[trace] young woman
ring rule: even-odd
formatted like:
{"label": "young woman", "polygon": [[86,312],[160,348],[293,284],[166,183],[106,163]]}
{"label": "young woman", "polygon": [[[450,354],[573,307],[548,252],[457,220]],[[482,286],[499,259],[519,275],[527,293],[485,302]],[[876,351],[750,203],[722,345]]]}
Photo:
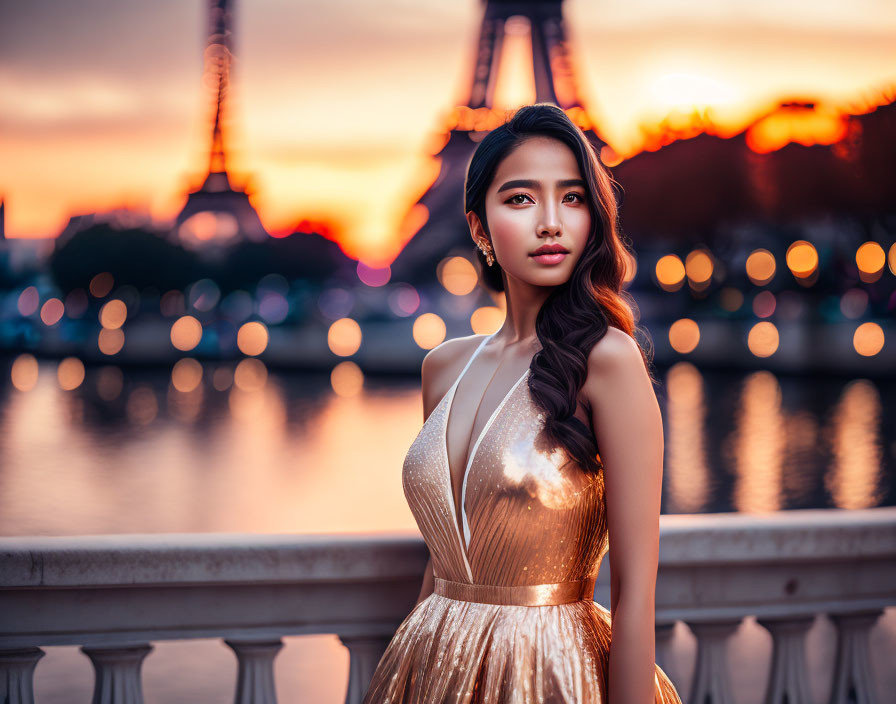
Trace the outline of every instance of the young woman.
{"label": "young woman", "polygon": [[[374,672],[364,704],[436,703],[681,704],[675,688],[655,661],[654,611],[663,451],[662,424],[646,356],[635,339],[634,304],[622,288],[625,260],[611,178],[585,137],[559,107],[541,104],[524,107],[480,142],[467,171],[465,209],[487,285],[505,292],[508,312],[500,331],[449,340],[429,352],[421,365],[425,422],[404,460],[403,489],[431,555],[418,602],[396,632]],[[611,610],[593,601],[595,577],[607,551],[611,567]]]}

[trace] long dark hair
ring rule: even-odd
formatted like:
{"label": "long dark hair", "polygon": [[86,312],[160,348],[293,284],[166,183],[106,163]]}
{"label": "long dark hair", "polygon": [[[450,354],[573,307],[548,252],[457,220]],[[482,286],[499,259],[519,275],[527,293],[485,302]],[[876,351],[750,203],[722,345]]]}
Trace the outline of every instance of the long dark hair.
{"label": "long dark hair", "polygon": [[[500,163],[523,142],[534,136],[546,136],[566,144],[574,154],[585,183],[592,225],[590,234],[568,282],[555,288],[543,304],[536,318],[536,332],[542,348],[533,357],[528,384],[534,401],[545,413],[544,432],[555,447],[559,445],[588,472],[598,473],[603,467],[592,429],[574,416],[579,391],[587,378],[587,362],[590,351],[612,325],[629,334],[637,342],[651,380],[656,383],[651,370],[652,347],[645,333],[643,343],[635,336],[642,333],[636,325],[638,308],[630,294],[622,289],[631,244],[620,229],[614,185],[618,184],[599,160],[589,140],[561,108],[547,102],[522,107],[506,122],[488,133],[479,144],[468,167],[465,184],[465,212],[475,212],[489,237],[484,198]],[[477,249],[483,281],[490,289],[504,291],[503,273],[497,261],[489,268],[482,253]]]}

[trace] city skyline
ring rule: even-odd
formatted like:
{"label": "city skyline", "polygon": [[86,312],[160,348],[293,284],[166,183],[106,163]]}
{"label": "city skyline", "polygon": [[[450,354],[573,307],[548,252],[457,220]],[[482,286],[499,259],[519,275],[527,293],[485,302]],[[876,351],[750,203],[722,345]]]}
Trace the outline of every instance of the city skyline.
{"label": "city skyline", "polygon": [[[230,156],[236,175],[250,175],[260,216],[268,230],[283,235],[304,218],[332,223],[349,255],[391,259],[400,247],[396,227],[405,211],[434,176],[431,139],[449,110],[465,97],[481,10],[480,3],[395,2],[372,7],[356,2],[293,5],[273,0],[265,3],[237,3]],[[111,3],[83,2],[77,18],[48,13],[44,2],[2,10],[0,92],[12,97],[0,119],[0,196],[6,199],[6,232],[9,237],[55,236],[72,214],[126,206],[149,211],[156,219],[173,219],[201,172],[207,141],[208,102],[200,92],[206,2]],[[623,153],[639,149],[638,125],[655,126],[671,110],[711,106],[719,125],[740,126],[784,98],[854,101],[896,79],[896,53],[889,38],[896,27],[896,9],[879,2],[811,4],[799,1],[782,10],[768,2],[705,8],[694,2],[659,3],[647,0],[627,4],[568,0],[564,5],[583,101],[611,144]],[[498,92],[507,107],[526,98],[526,85],[513,84],[511,72]]]}

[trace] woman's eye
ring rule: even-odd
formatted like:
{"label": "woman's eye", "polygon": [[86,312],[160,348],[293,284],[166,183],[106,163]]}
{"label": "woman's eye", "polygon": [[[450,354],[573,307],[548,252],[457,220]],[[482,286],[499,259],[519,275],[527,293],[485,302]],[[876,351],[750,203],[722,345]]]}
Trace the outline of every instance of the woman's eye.
{"label": "woman's eye", "polygon": [[528,197],[524,194],[517,194],[510,197],[507,202],[515,204],[521,204],[525,201],[521,200],[515,200],[518,199],[523,199]]}
{"label": "woman's eye", "polygon": [[569,196],[574,196],[580,202],[584,202],[584,198],[581,194],[572,192],[574,193],[570,193],[566,195]]}

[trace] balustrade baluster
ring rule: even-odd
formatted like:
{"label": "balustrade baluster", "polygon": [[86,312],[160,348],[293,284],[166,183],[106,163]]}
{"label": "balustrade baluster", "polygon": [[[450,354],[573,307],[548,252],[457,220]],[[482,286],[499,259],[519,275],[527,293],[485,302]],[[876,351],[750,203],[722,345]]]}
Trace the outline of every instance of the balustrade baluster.
{"label": "balustrade baluster", "polygon": [[815,620],[815,616],[804,616],[793,618],[761,618],[756,621],[771,633],[773,640],[772,665],[764,700],[765,704],[811,704],[811,694],[809,686],[805,653],[805,642],[806,634]]}
{"label": "balustrade baluster", "polygon": [[350,659],[349,682],[345,702],[349,704],[360,704],[372,678],[373,673],[392,637],[383,638],[346,636],[339,635],[341,642],[348,648]]}
{"label": "balustrade baluster", "polygon": [[42,649],[34,647],[0,650],[0,702],[7,704],[34,704],[33,683],[33,673],[39,659],[46,654]]}
{"label": "balustrade baluster", "polygon": [[686,622],[698,640],[697,659],[692,680],[690,695],[687,700],[691,704],[734,704],[728,669],[727,648],[727,641],[740,625],[741,619],[712,622]]}
{"label": "balustrade baluster", "polygon": [[273,665],[275,657],[283,646],[282,640],[277,638],[261,640],[241,639],[225,639],[225,643],[235,652],[238,660],[238,671],[235,704],[277,704]]}
{"label": "balustrade baluster", "polygon": [[869,651],[869,632],[879,617],[883,614],[883,609],[850,613],[831,613],[829,616],[837,628],[838,640],[834,677],[831,691],[830,704],[876,704],[877,699]]}
{"label": "balustrade baluster", "polygon": [[81,646],[81,650],[90,658],[95,670],[95,683],[92,704],[144,704],[141,680],[141,668],[143,660],[153,648],[151,644],[141,643],[139,644],[121,644]]}

